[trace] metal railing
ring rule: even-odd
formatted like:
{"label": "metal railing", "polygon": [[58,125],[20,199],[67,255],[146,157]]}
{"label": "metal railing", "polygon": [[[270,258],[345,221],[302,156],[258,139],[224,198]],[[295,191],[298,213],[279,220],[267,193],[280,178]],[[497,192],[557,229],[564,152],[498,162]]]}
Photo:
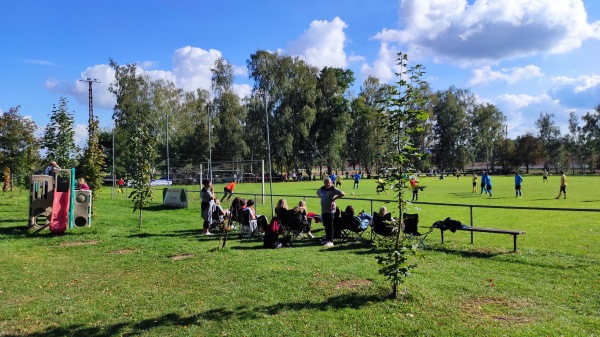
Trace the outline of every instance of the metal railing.
{"label": "metal railing", "polygon": [[[470,225],[472,228],[474,223],[473,218],[473,208],[484,208],[516,210],[555,211],[580,212],[591,212],[600,213],[600,209],[584,208],[568,208],[546,207],[511,206],[484,205],[464,204],[443,203],[435,202],[411,202],[412,204],[419,205],[447,206],[454,207],[469,207]],[[397,200],[368,199],[366,198],[354,198],[346,196],[343,200],[353,200],[370,202],[370,214],[374,214],[374,203],[386,204],[394,202]],[[319,199],[317,195],[311,196],[295,195],[273,194],[272,197],[283,198],[301,198],[302,200],[311,199]],[[256,202],[258,197],[271,196],[265,194],[265,195],[258,193],[236,193],[235,196],[252,196]]]}

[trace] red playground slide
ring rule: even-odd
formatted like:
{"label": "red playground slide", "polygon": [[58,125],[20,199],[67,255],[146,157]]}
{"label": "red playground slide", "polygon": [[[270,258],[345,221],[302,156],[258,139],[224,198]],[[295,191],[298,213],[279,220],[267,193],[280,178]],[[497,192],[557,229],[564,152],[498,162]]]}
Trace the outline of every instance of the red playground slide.
{"label": "red playground slide", "polygon": [[59,182],[54,192],[52,210],[49,227],[51,232],[54,234],[63,234],[66,230],[68,226],[68,217],[70,201],[70,186],[67,184],[62,184]]}

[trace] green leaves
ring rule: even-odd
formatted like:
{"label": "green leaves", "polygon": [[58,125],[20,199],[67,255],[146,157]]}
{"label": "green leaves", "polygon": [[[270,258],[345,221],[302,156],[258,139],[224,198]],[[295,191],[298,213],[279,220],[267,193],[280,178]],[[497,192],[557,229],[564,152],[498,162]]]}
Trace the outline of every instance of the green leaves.
{"label": "green leaves", "polygon": [[117,96],[117,104],[114,110],[114,116],[116,123],[126,131],[131,155],[131,170],[133,182],[133,191],[129,196],[133,201],[133,211],[139,210],[139,219],[138,228],[142,227],[142,208],[148,206],[154,195],[154,189],[150,186],[152,161],[156,155],[155,144],[155,137],[151,134],[152,120],[147,119],[147,113],[152,105],[147,91],[149,83],[136,74],[135,65],[119,66],[111,59],[111,66],[115,69],[116,79],[110,87],[110,91]]}
{"label": "green leaves", "polygon": [[384,162],[390,162],[393,167],[386,179],[386,186],[391,184],[393,192],[395,190],[399,217],[394,224],[396,228],[394,240],[384,239],[377,245],[385,249],[386,253],[376,257],[378,262],[383,267],[378,271],[392,283],[392,297],[397,298],[398,286],[410,275],[409,271],[417,266],[410,262],[410,254],[416,255],[415,247],[408,248],[404,246],[402,221],[406,206],[404,198],[407,183],[411,174],[415,172],[415,163],[422,155],[419,148],[414,145],[412,136],[424,128],[419,124],[428,119],[428,115],[425,109],[426,103],[422,88],[426,86],[421,77],[424,73],[420,64],[408,69],[408,59],[406,54],[398,53],[398,64],[401,70],[397,75],[399,79],[395,88],[391,86],[384,100],[384,106],[379,112],[380,127],[387,132],[382,136],[386,139],[390,139],[395,150],[385,154]]}

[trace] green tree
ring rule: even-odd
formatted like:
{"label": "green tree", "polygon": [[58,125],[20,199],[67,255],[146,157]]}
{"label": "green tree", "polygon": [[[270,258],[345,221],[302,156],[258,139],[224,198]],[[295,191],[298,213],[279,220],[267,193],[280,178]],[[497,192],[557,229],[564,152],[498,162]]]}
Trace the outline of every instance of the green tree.
{"label": "green tree", "polygon": [[526,173],[529,173],[530,167],[531,165],[536,163],[538,159],[542,158],[541,150],[541,146],[539,141],[534,135],[530,133],[526,133],[525,135],[517,137],[516,142],[516,154],[515,158],[518,158],[517,165],[525,165],[526,169]]}
{"label": "green tree", "polygon": [[107,171],[104,166],[105,162],[105,154],[99,143],[98,138],[99,137],[98,126],[99,122],[96,116],[94,116],[89,125],[89,135],[92,139],[89,139],[87,148],[85,148],[84,153],[77,170],[77,177],[84,177],[89,186],[92,191],[92,199],[96,201],[98,193],[102,186],[103,178],[103,172]]}
{"label": "green tree", "polygon": [[579,119],[575,112],[571,111],[569,115],[569,133],[566,137],[567,141],[566,145],[569,153],[570,162],[572,169],[572,174],[575,174],[575,164],[579,163],[581,170],[582,175],[583,173],[583,160],[582,156],[583,132],[582,128],[579,124]]}
{"label": "green tree", "polygon": [[[471,144],[477,154],[477,158],[483,159],[485,162],[490,164],[492,171],[496,162],[494,154],[499,152],[503,143],[504,135],[504,123],[507,119],[500,110],[494,105],[488,103],[486,104],[477,104],[470,115],[471,124],[466,128],[471,130]],[[471,161],[475,160],[475,156],[468,157]]]}
{"label": "green tree", "polygon": [[556,166],[556,161],[552,157],[552,153],[556,153],[558,149],[556,145],[557,141],[560,136],[560,129],[555,125],[554,120],[554,114],[545,113],[541,112],[538,119],[536,120],[535,124],[538,129],[538,138],[540,142],[542,154],[542,158],[544,159],[544,167],[549,167],[549,161],[554,163],[556,173],[558,173],[558,170]]}
{"label": "green tree", "polygon": [[405,248],[402,240],[402,221],[407,205],[405,194],[407,190],[406,183],[410,174],[415,173],[414,162],[421,154],[412,142],[411,133],[422,131],[419,122],[427,120],[428,114],[425,108],[426,102],[421,89],[424,83],[421,79],[424,74],[424,68],[419,64],[408,69],[408,59],[406,54],[398,53],[398,63],[400,70],[397,74],[399,79],[387,97],[385,104],[386,108],[381,110],[380,117],[381,127],[393,136],[394,150],[383,155],[390,157],[394,165],[393,171],[387,179],[396,193],[396,200],[399,212],[399,216],[395,223],[396,228],[394,241],[384,240],[378,244],[386,248],[386,253],[377,256],[378,263],[382,266],[379,273],[386,276],[392,284],[392,298],[398,298],[398,287],[410,274],[410,270],[417,266],[410,261],[410,253],[415,254],[416,247]]}
{"label": "green tree", "polygon": [[[114,149],[114,167],[115,175],[117,179],[121,177],[125,178],[129,176],[125,158],[130,156],[124,151],[127,149],[126,142],[127,142],[126,135],[121,129],[115,127],[113,130],[101,130],[98,134],[98,139],[100,147],[104,153],[105,161],[105,167],[104,171],[112,173],[113,165],[113,147]],[[113,132],[114,130],[114,146],[113,145]]]}
{"label": "green tree", "polygon": [[346,163],[341,156],[349,129],[352,125],[352,121],[350,113],[350,100],[343,95],[354,81],[354,76],[352,70],[345,70],[338,68],[331,68],[327,67],[321,70],[317,86],[317,109],[315,122],[311,129],[310,133],[313,139],[312,143],[316,145],[324,159],[329,171],[333,168],[344,168]]}
{"label": "green tree", "polygon": [[173,136],[173,140],[171,149],[174,154],[174,165],[181,167],[185,167],[191,170],[196,171],[200,164],[208,160],[208,151],[209,147],[208,140],[208,111],[207,106],[209,102],[209,94],[207,90],[197,89],[196,91],[184,93],[181,107],[177,115],[179,122],[177,133]]}
{"label": "green tree", "polygon": [[472,152],[469,147],[469,125],[470,123],[468,111],[473,107],[474,101],[474,96],[467,90],[451,87],[447,90],[437,92],[433,99],[433,114],[435,119],[434,134],[435,132],[434,161],[439,170],[443,171],[454,168],[463,169],[466,163],[472,160]]}
{"label": "green tree", "polygon": [[303,166],[308,169],[315,163],[315,152],[319,157],[319,153],[311,136],[311,127],[315,124],[316,110],[316,99],[319,94],[317,87],[317,68],[310,66],[304,61],[296,57],[282,56],[264,51],[257,51],[247,62],[250,75],[254,80],[254,94],[249,101],[248,107],[247,130],[248,136],[253,139],[251,152],[253,157],[258,153],[266,153],[260,149],[265,143],[258,138],[266,138],[265,112],[268,114],[270,139],[272,144],[277,144],[271,147],[273,162],[282,170],[297,169]]}
{"label": "green tree", "polygon": [[68,110],[68,100],[64,97],[60,97],[58,108],[55,104],[50,115],[50,120],[45,129],[42,141],[42,148],[46,148],[46,158],[48,162],[55,160],[63,168],[76,167],[76,158],[80,150],[75,144],[74,137],[75,136],[73,112]]}
{"label": "green tree", "polygon": [[348,152],[348,163],[354,167],[358,164],[369,175],[370,175],[376,163],[380,153],[384,153],[381,149],[381,139],[383,139],[383,130],[378,127],[378,110],[382,108],[381,106],[387,91],[387,86],[380,84],[379,80],[373,76],[369,76],[363,83],[358,97],[352,100],[351,107],[351,117],[354,122],[349,130],[347,140]]}
{"label": "green tree", "polygon": [[154,189],[150,186],[151,174],[151,164],[156,155],[155,146],[155,138],[151,135],[152,124],[147,118],[147,114],[151,109],[151,102],[150,84],[147,79],[140,76],[136,73],[137,68],[135,64],[128,64],[120,67],[112,58],[109,63],[115,71],[115,82],[111,83],[109,89],[116,97],[117,102],[114,108],[113,118],[117,126],[123,128],[127,135],[127,142],[130,147],[131,155],[131,172],[133,180],[133,190],[130,195],[134,204],[133,211],[139,211],[139,222],[138,229],[140,229],[143,221],[143,207],[148,205],[154,194]]}
{"label": "green tree", "polygon": [[234,78],[232,65],[226,62],[223,58],[219,58],[215,62],[214,68],[211,69],[212,73],[212,83],[211,87],[215,96],[213,104],[216,110],[216,117],[213,124],[217,146],[220,150],[214,160],[221,161],[240,161],[244,159],[245,155],[249,153],[249,149],[244,139],[243,126],[245,124],[246,110],[240,103],[240,98],[233,92],[233,84]]}
{"label": "green tree", "polygon": [[600,148],[600,105],[598,105],[593,112],[588,112],[582,117],[584,124],[582,127],[583,136],[585,141],[585,146],[582,147],[584,157],[589,159],[587,162],[590,167],[591,172],[595,172],[595,169],[598,162],[597,158]]}
{"label": "green tree", "polygon": [[0,167],[4,176],[3,183],[3,191],[12,191],[13,186],[20,186],[24,188],[29,184],[31,174],[40,163],[39,152],[39,144],[34,134],[37,129],[37,125],[32,121],[20,115],[20,106],[8,108],[10,109],[0,115]]}

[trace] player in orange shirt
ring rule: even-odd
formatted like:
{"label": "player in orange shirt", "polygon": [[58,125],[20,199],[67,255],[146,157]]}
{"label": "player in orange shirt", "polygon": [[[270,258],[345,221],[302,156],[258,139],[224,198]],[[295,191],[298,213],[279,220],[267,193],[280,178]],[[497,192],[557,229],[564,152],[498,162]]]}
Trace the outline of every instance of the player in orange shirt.
{"label": "player in orange shirt", "polygon": [[227,201],[230,199],[232,195],[236,185],[236,181],[234,180],[226,185],[224,188],[224,194],[222,198],[222,201]]}

